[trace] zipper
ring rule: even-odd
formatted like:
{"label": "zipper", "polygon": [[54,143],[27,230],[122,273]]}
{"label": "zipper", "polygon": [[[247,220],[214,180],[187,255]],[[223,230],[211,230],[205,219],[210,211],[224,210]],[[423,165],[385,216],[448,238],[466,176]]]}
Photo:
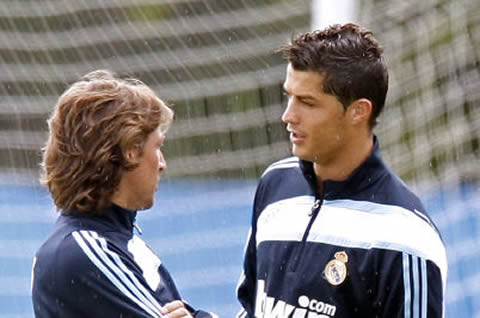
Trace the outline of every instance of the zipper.
{"label": "zipper", "polygon": [[320,199],[317,199],[311,209],[309,213],[308,212],[308,216],[312,217],[317,211],[318,213],[318,208],[320,207],[321,201]]}
{"label": "zipper", "polygon": [[293,261],[290,267],[290,272],[295,272],[298,266],[299,262],[303,255],[303,252],[305,248],[307,238],[311,228],[312,227],[315,220],[318,215],[320,209],[323,202],[323,199],[316,199],[316,200],[308,213],[309,218],[310,216],[310,220],[302,238],[301,245],[297,250],[295,254],[294,253]]}
{"label": "zipper", "polygon": [[142,231],[141,229],[135,221],[133,224],[134,229],[135,228],[139,235],[142,235]]}

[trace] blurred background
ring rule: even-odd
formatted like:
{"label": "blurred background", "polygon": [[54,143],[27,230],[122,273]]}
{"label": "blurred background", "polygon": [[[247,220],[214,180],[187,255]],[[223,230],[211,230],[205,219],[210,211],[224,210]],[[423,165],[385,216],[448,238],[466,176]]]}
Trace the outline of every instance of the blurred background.
{"label": "blurred background", "polygon": [[233,317],[239,308],[235,299],[235,287],[241,271],[244,241],[247,235],[256,181],[268,163],[290,155],[289,141],[280,117],[286,104],[281,89],[285,73],[285,61],[273,51],[299,33],[335,23],[353,21],[371,29],[384,46],[391,79],[386,108],[376,129],[386,161],[423,199],[447,246],[449,271],[446,301],[447,317],[480,317],[480,23],[480,0],[426,0],[422,1],[350,0],[325,1],[289,0],[77,0],[0,0],[0,224],[0,318],[31,317],[30,276],[33,255],[52,228],[56,214],[47,191],[38,185],[40,150],[47,137],[46,120],[64,88],[84,74],[95,69],[108,69],[143,80],[176,110],[176,121],[171,129],[164,149],[169,168],[161,184],[155,207],[139,214],[138,221],[144,232],[143,237],[160,256],[173,275],[184,298],[197,307],[217,312],[222,317]]}

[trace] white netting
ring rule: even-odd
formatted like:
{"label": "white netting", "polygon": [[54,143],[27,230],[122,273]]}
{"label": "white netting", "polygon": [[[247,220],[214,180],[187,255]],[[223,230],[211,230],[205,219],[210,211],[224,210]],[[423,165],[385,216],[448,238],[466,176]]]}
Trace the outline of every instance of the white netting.
{"label": "white netting", "polygon": [[396,172],[400,174],[409,184],[416,187],[442,235],[447,249],[449,272],[445,302],[447,317],[480,317],[480,275],[479,266],[480,262],[478,242],[480,238],[479,218],[480,142],[480,95],[479,91],[480,75],[479,67],[480,55],[480,2],[469,0],[388,1],[384,0],[366,0],[357,3],[358,21],[375,31],[384,46],[391,77],[387,106],[377,130],[385,158]]}
{"label": "white netting", "polygon": [[[270,162],[288,154],[288,142],[279,119],[283,107],[280,90],[285,68],[284,61],[272,52],[290,39],[292,35],[308,29],[310,18],[309,1],[137,1],[133,2],[84,0],[65,5],[60,1],[5,1],[1,9],[0,56],[2,60],[0,114],[0,170],[36,174],[40,146],[46,138],[44,121],[62,90],[81,75],[94,69],[105,68],[139,77],[153,87],[161,97],[176,105],[177,119],[167,144],[167,156],[170,162],[169,175],[230,175],[254,177]],[[475,1],[431,1],[420,2],[363,1],[357,4],[358,21],[373,30],[385,47],[391,74],[391,81],[387,106],[378,128],[386,158],[396,172],[413,184],[434,184],[478,177],[479,146],[478,73],[479,4]]]}
{"label": "white netting", "polygon": [[282,107],[280,87],[283,80],[285,65],[281,57],[271,53],[296,33],[307,30],[310,23],[309,3],[304,1],[128,1],[106,1],[86,0],[69,3],[52,1],[4,1],[0,13],[0,56],[2,60],[0,114],[0,170],[17,178],[23,174],[38,175],[39,150],[46,138],[45,120],[59,95],[67,85],[93,69],[104,68],[140,78],[155,89],[159,96],[175,106],[177,121],[170,133],[165,150],[169,165],[168,176],[197,175],[229,175],[255,177],[270,162],[288,154],[288,142],[280,122]]}
{"label": "white netting", "polygon": [[387,99],[387,107],[382,117],[378,130],[386,158],[396,171],[411,183],[426,187],[447,183],[454,184],[465,181],[478,180],[480,176],[480,115],[478,85],[480,81],[479,65],[480,55],[479,37],[480,25],[480,2],[467,0],[453,1],[429,0],[431,1],[362,1],[358,8],[360,22],[373,30],[384,45],[391,76],[389,93]]}

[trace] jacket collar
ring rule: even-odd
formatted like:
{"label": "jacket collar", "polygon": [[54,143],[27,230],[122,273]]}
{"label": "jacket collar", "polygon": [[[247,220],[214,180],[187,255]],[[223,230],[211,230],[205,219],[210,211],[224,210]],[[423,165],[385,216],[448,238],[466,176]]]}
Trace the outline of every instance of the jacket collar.
{"label": "jacket collar", "polygon": [[[347,197],[351,197],[367,188],[374,183],[386,173],[384,164],[380,153],[378,140],[376,136],[374,136],[374,146],[372,151],[368,158],[356,169],[352,173],[348,178],[342,181],[336,181],[330,180],[324,181],[323,188],[323,197],[328,200],[339,199]],[[312,162],[301,160],[300,162],[300,166],[305,176],[313,188],[316,189],[316,177],[314,171]]]}
{"label": "jacket collar", "polygon": [[95,219],[105,223],[109,224],[116,228],[123,228],[132,231],[134,226],[137,213],[138,212],[126,209],[114,204],[113,204],[104,210],[101,215],[93,215],[89,214],[81,213],[77,211],[71,211],[68,213],[62,213],[62,215],[70,216],[74,216],[83,220],[86,221],[89,219],[93,220]]}
{"label": "jacket collar", "polygon": [[113,203],[111,207],[106,209],[104,213],[105,217],[110,219],[112,222],[117,223],[131,230],[132,230],[134,226],[137,213],[138,212],[126,209],[114,204]]}

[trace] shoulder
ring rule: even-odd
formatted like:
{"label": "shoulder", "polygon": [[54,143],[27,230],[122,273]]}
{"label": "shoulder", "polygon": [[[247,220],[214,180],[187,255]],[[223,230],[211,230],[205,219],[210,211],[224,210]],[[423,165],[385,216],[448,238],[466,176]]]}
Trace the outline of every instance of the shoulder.
{"label": "shoulder", "polygon": [[273,163],[267,167],[261,177],[257,188],[254,205],[257,213],[263,210],[268,205],[278,201],[294,197],[308,195],[314,196],[311,186],[305,176],[301,167],[300,161],[298,157],[291,157]]}
{"label": "shoulder", "polygon": [[36,253],[32,275],[32,295],[34,303],[39,303],[48,302],[43,305],[60,310],[54,299],[63,299],[66,303],[74,302],[89,293],[83,289],[79,288],[86,281],[90,281],[98,278],[100,273],[95,267],[85,252],[75,239],[74,232],[66,234],[64,233],[55,232],[46,241]]}
{"label": "shoulder", "polygon": [[402,208],[410,212],[409,214],[412,215],[413,219],[420,220],[429,224],[429,225],[434,231],[438,232],[438,231],[434,223],[430,217],[420,197],[413,191],[410,188],[402,179],[392,172],[390,171],[377,186],[376,197],[372,201],[384,205]]}
{"label": "shoulder", "polygon": [[36,253],[37,265],[40,268],[49,269],[41,272],[49,276],[55,275],[55,279],[62,281],[66,278],[81,277],[87,272],[98,274],[99,260],[114,244],[116,252],[122,250],[122,245],[126,245],[127,238],[124,240],[120,235],[109,227],[105,226],[104,221],[99,218],[87,216],[73,215],[65,215],[61,214],[58,218],[53,231]]}
{"label": "shoulder", "polygon": [[292,188],[298,183],[305,183],[305,178],[302,170],[300,161],[298,157],[290,157],[274,162],[268,166],[260,177],[258,189],[269,188],[273,183],[275,187],[280,186]]}
{"label": "shoulder", "polygon": [[422,211],[424,213],[425,210],[421,201],[417,194],[415,194],[407,184],[397,175],[390,171],[388,175],[387,181],[389,185],[386,189],[390,189],[390,200],[392,200],[392,204],[398,205],[410,210],[413,211],[414,209]]}
{"label": "shoulder", "polygon": [[261,177],[262,178],[266,177],[267,175],[276,174],[280,172],[284,172],[286,168],[288,170],[293,170],[298,169],[300,168],[299,163],[300,161],[298,157],[292,156],[293,157],[286,158],[275,162],[271,164],[266,168]]}
{"label": "shoulder", "polygon": [[346,200],[325,201],[321,217],[324,222],[323,225],[328,224],[322,231],[322,238],[342,242],[351,242],[351,247],[366,248],[376,248],[404,252],[408,254],[431,260],[446,273],[446,251],[440,235],[434,226],[425,215],[416,210],[412,211],[400,206],[366,201]]}
{"label": "shoulder", "polygon": [[38,251],[36,255],[36,267],[39,269],[35,275],[44,275],[53,279],[59,283],[63,281],[65,277],[80,277],[86,272],[92,270],[92,263],[89,256],[93,252],[86,239],[81,233],[83,231],[73,231],[65,235],[52,235],[42,246]]}

